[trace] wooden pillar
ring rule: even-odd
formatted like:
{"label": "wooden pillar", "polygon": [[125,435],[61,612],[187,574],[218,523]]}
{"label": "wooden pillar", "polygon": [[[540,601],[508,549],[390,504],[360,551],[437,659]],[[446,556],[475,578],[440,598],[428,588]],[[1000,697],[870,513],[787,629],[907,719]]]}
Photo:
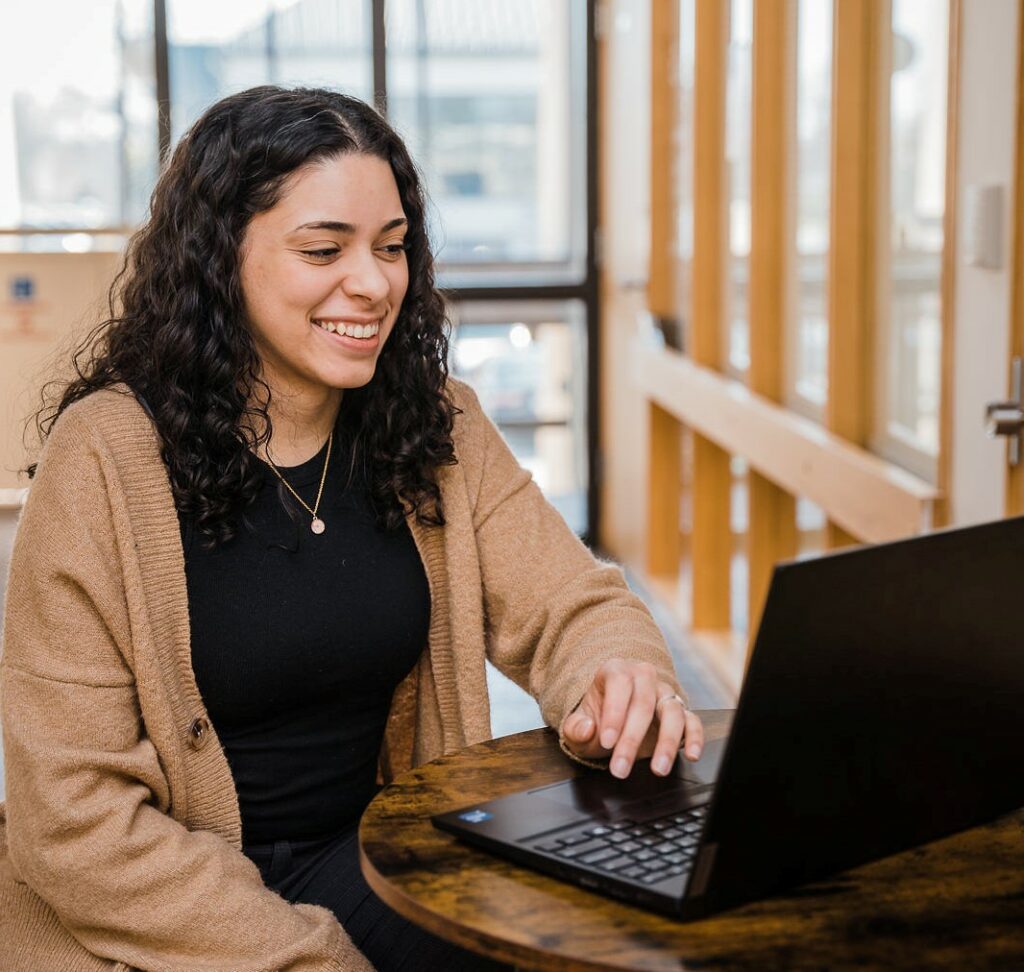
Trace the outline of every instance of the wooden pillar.
{"label": "wooden pillar", "polygon": [[[751,147],[750,347],[750,389],[775,401],[782,401],[785,385],[786,291],[790,276],[789,257],[793,253],[791,183],[796,57],[796,0],[759,0],[754,6],[753,89]],[[775,563],[796,556],[796,502],[794,497],[752,468],[748,476],[749,534],[748,628],[752,645]]]}
{"label": "wooden pillar", "polygon": [[[675,258],[676,238],[675,134],[678,119],[677,68],[678,9],[676,3],[662,3],[655,0],[651,5],[651,58],[650,249],[647,301],[649,311],[658,318],[670,318],[676,314]],[[647,568],[651,573],[675,578],[678,574],[682,552],[680,515],[681,483],[681,423],[672,415],[653,403],[649,403],[649,457],[647,535]]]}
{"label": "wooden pillar", "polygon": [[[877,194],[877,166],[888,164],[878,154],[887,149],[887,139],[881,139],[881,109],[879,85],[879,44],[890,19],[890,4],[884,1],[867,3],[862,0],[834,0],[831,232],[829,271],[829,328],[827,429],[859,446],[867,445],[871,428],[871,388],[874,303],[877,293],[875,249]],[[838,547],[858,542],[830,520],[826,529],[829,546]]]}
{"label": "wooden pillar", "polygon": [[[1011,196],[1012,202],[1012,240],[1011,265],[1012,269],[1011,294],[1010,356],[1024,356],[1024,94],[1018,97],[1015,174],[1014,185]],[[1024,463],[1015,467],[1007,467],[1006,516],[1024,514]],[[1019,0],[1019,22],[1018,65],[1019,75],[1018,92],[1024,92],[1024,0]],[[1010,388],[1009,375],[1005,387]]]}
{"label": "wooden pillar", "polygon": [[[697,2],[696,7],[694,146],[694,230],[692,355],[695,362],[720,370],[722,365],[723,292],[727,254],[727,185],[725,167],[726,78],[729,13],[728,2]],[[730,561],[732,552],[729,455],[707,439],[694,432],[692,505],[693,509],[692,559],[694,628],[728,630],[730,623]]]}

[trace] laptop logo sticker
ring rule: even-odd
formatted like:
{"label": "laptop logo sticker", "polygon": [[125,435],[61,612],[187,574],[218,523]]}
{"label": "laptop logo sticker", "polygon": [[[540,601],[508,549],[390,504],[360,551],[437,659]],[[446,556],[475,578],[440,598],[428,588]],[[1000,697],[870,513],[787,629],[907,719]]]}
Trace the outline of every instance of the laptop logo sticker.
{"label": "laptop logo sticker", "polygon": [[459,814],[459,819],[474,824],[486,821],[493,817],[492,813],[479,809],[475,809]]}

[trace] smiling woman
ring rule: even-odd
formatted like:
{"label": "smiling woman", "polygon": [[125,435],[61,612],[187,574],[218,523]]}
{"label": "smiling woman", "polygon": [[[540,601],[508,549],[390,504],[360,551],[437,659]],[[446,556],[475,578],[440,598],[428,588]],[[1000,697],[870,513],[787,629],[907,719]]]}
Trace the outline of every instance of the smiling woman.
{"label": "smiling woman", "polygon": [[39,416],[44,445],[18,531],[10,573],[0,677],[9,800],[0,810],[0,967],[6,971],[205,967],[250,972],[493,967],[404,921],[369,890],[358,867],[358,820],[379,787],[401,771],[490,736],[486,661],[533,694],[568,755],[626,777],[639,754],[652,753],[652,771],[667,775],[683,743],[688,760],[701,753],[701,722],[687,710],[659,629],[615,568],[600,563],[583,547],[518,463],[468,387],[448,377],[446,309],[436,289],[418,173],[401,140],[372,107],[329,90],[260,87],[211,106],[179,144],[153,195],[150,220],[133,238],[111,300],[111,314],[76,355],[78,374]]}
{"label": "smiling woman", "polygon": [[407,226],[395,180],[387,161],[366,155],[346,154],[304,167],[287,180],[279,204],[255,216],[248,225],[242,249],[241,283],[251,335],[262,363],[264,380],[274,391],[276,410],[275,460],[279,463],[296,465],[317,452],[332,427],[345,389],[364,387],[373,377],[378,357],[396,323],[409,284],[404,240]]}

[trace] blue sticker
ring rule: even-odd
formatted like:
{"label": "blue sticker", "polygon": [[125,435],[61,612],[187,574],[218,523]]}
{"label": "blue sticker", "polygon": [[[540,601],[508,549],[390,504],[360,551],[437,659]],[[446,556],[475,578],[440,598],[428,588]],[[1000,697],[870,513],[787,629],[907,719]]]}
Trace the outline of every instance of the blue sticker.
{"label": "blue sticker", "polygon": [[29,301],[33,299],[35,295],[35,284],[33,278],[26,276],[19,276],[11,278],[11,296],[14,301]]}
{"label": "blue sticker", "polygon": [[483,822],[492,818],[494,814],[480,809],[476,809],[459,814],[459,819],[475,824]]}

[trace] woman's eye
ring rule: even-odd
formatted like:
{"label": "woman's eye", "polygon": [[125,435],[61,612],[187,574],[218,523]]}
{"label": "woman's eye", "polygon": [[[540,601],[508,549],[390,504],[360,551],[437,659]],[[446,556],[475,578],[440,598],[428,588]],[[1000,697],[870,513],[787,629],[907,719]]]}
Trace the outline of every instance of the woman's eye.
{"label": "woman's eye", "polygon": [[385,253],[391,256],[397,256],[408,249],[408,244],[404,243],[390,244],[380,247]]}
{"label": "woman's eye", "polygon": [[304,255],[318,261],[327,261],[339,252],[336,248],[332,248],[330,249],[325,249],[306,251],[302,251]]}

